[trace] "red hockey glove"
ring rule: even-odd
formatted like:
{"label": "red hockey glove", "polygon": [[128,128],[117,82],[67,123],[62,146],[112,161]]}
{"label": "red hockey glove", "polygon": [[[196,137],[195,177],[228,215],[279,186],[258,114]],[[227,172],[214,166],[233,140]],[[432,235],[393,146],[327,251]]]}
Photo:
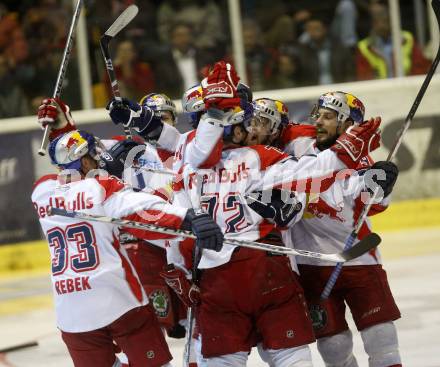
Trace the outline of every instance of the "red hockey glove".
{"label": "red hockey glove", "polygon": [[188,307],[199,304],[200,299],[200,291],[198,287],[190,282],[186,277],[185,273],[181,269],[177,268],[172,264],[170,264],[161,272],[159,274],[165,281],[170,288],[172,288],[182,302]]}
{"label": "red hockey glove", "polygon": [[38,109],[38,122],[43,129],[49,124],[51,131],[50,135],[50,139],[67,132],[76,129],[75,123],[70,113],[70,107],[58,98],[48,98],[44,99]]}
{"label": "red hockey glove", "polygon": [[336,141],[336,142],[330,149],[334,151],[338,156],[338,158],[346,164],[348,168],[356,168],[360,159],[368,155],[380,146],[380,132],[379,128],[381,121],[381,117],[377,117],[357,126],[349,127]]}
{"label": "red hockey glove", "polygon": [[234,68],[231,64],[220,61],[215,64],[213,69],[207,77],[202,80],[201,84],[203,93],[202,94],[206,109],[212,108],[225,109],[234,108],[232,107],[240,106],[240,99],[237,93],[237,87],[240,79],[237,74]]}

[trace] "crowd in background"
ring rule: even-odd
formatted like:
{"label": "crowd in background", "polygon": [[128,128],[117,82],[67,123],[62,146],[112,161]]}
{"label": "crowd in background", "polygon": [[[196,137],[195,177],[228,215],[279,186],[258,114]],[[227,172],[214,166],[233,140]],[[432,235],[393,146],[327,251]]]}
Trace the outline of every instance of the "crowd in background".
{"label": "crowd in background", "polygon": [[[292,0],[241,0],[243,34],[248,82],[254,91],[392,77],[396,75],[387,2],[379,0]],[[128,4],[137,3],[140,13],[111,45],[114,63],[122,95],[135,100],[152,91],[167,93],[172,98],[180,98],[183,91],[201,80],[209,65],[221,58],[232,61],[231,42],[226,0],[217,1],[209,0],[89,0],[85,9],[90,53],[94,107],[104,107],[110,96],[110,89],[99,45],[100,36]],[[5,118],[33,114],[43,97],[52,95],[72,15],[72,0],[4,0],[0,5],[0,118]],[[414,19],[412,2],[400,1],[402,18],[402,61],[405,75],[424,74],[430,66],[429,57],[423,51],[426,45],[419,45],[414,35]],[[62,97],[75,109],[82,108],[79,90],[78,62],[74,48],[67,71]]]}

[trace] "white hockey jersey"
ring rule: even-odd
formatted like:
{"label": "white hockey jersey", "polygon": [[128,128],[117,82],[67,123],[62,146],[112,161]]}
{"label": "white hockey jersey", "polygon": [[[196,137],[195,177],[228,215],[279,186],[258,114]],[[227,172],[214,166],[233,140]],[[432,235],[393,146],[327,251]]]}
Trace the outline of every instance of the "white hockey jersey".
{"label": "white hockey jersey", "polygon": [[[123,247],[118,244],[119,228],[113,225],[97,222],[90,222],[59,216],[47,216],[49,207],[57,207],[91,214],[130,219],[173,228],[179,228],[187,210],[168,203],[157,196],[141,192],[135,192],[113,176],[107,179],[89,178],[66,184],[59,184],[56,174],[42,177],[35,185],[32,195],[32,202],[38,214],[41,226],[48,242],[51,259],[52,279],[58,328],[67,332],[83,332],[97,329],[106,326],[131,309],[147,304],[148,300],[132,265]],[[150,240],[170,238],[170,236],[138,230],[123,229],[139,238]]]}
{"label": "white hockey jersey", "polygon": [[[327,190],[317,195],[308,196],[307,203],[302,220],[289,230],[291,236],[286,236],[286,245],[300,249],[326,253],[333,253],[342,251],[346,241],[352,231],[363,208],[362,194],[365,190],[365,184],[363,174],[364,170],[372,165],[372,160],[368,157],[361,160],[358,172],[354,171],[352,175],[343,180],[338,180]],[[284,152],[297,156],[320,153],[315,144],[315,137],[313,133],[314,127],[307,125],[292,125],[284,133]],[[344,263],[344,266],[363,265],[371,265],[381,263],[379,249],[375,249],[351,261]],[[335,263],[322,261],[317,259],[297,257],[297,263],[320,266],[331,266]],[[385,210],[389,203],[390,198],[386,197],[380,202],[372,206],[369,216]],[[371,220],[367,217],[354,244],[371,232]]]}
{"label": "white hockey jersey", "polygon": [[157,142],[158,146],[174,155],[172,170],[177,173],[184,164],[190,164],[194,167],[205,168],[211,166],[220,160],[223,144],[222,138],[223,134],[223,127],[213,125],[209,122],[211,118],[204,114],[201,119],[197,129],[182,134],[175,128],[165,124],[162,132]]}
{"label": "white hockey jersey", "polygon": [[[197,170],[189,165],[184,165],[181,171],[181,179],[174,184],[174,202],[180,206],[191,208],[202,208],[212,216],[228,237],[255,241],[264,237],[273,230],[274,226],[249,208],[246,201],[246,195],[255,191],[271,189],[275,187],[293,191],[297,191],[297,198],[304,208],[306,201],[306,192],[313,186],[312,179],[321,183],[324,189],[332,183],[336,172],[346,167],[338,158],[335,153],[329,150],[313,157],[304,157],[299,160],[293,158],[272,147],[256,146],[227,149],[222,152],[221,160],[213,167],[209,169]],[[198,267],[202,269],[219,266],[229,261],[235,246],[224,245],[222,251],[216,252],[205,249]]]}

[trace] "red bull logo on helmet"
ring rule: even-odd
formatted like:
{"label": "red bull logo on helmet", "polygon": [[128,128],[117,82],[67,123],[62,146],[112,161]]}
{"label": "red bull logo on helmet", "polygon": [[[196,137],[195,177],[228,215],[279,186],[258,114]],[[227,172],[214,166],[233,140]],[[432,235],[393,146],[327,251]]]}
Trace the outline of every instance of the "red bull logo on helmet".
{"label": "red bull logo on helmet", "polygon": [[363,103],[356,97],[354,95],[348,94],[347,95],[347,103],[350,109],[350,116],[353,120],[354,122],[359,123],[363,122],[365,112],[365,108]]}
{"label": "red bull logo on helmet", "polygon": [[86,140],[82,137],[80,133],[76,131],[77,132],[73,132],[69,137],[69,138],[66,143],[66,148],[70,149],[72,147],[81,145],[84,143],[86,143]]}

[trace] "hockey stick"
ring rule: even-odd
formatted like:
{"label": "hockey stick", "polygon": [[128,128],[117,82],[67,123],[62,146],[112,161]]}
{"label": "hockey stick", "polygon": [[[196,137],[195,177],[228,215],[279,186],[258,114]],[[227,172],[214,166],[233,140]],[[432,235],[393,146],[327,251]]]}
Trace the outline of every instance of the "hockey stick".
{"label": "hockey stick", "polygon": [[[404,123],[398,133],[393,146],[386,160],[388,161],[392,161],[396,154],[403,140],[405,134],[412,122],[412,120],[425,93],[440,61],[440,45],[434,60],[416,97]],[[368,203],[364,206],[363,210],[357,222],[353,231],[347,239],[344,247],[344,251],[350,249],[356,239],[372,205],[375,201],[379,192],[379,188],[376,188]],[[342,264],[338,263],[329,278],[321,295],[321,299],[325,300],[328,298],[337,280],[342,269]],[[440,24],[440,0],[432,0],[431,4],[437,19],[438,24]]]}
{"label": "hockey stick", "polygon": [[[60,98],[61,90],[63,83],[68,64],[73,43],[74,33],[80,14],[83,4],[83,0],[78,0],[72,19],[69,31],[68,36],[58,74],[53,94],[53,98]],[[38,153],[40,156],[44,156],[49,142],[49,124],[47,124],[45,128],[43,138]]]}
{"label": "hockey stick", "polygon": [[20,344],[19,344],[9,347],[1,349],[0,350],[0,354],[3,354],[12,352],[17,351],[28,348],[38,346],[38,342],[36,341],[30,341],[32,342],[28,342]]}
{"label": "hockey stick", "polygon": [[[195,322],[196,306],[197,305],[193,304],[188,307],[187,316],[187,325],[185,342],[184,351],[184,367],[190,367],[191,363],[191,351],[193,336],[194,326]],[[191,271],[192,281],[192,287],[199,288],[200,281],[197,270],[203,254],[203,249],[199,248],[198,246],[194,246],[192,252],[192,267]],[[197,175],[197,182],[201,183],[200,187],[198,208],[193,208],[196,213],[202,213],[202,201],[203,195],[204,181]]]}
{"label": "hockey stick", "polygon": [[[122,99],[120,95],[119,87],[112,61],[109,51],[109,43],[121,30],[127,26],[138,13],[138,8],[136,5],[132,4],[125,9],[113,23],[103,35],[100,40],[100,44],[102,52],[105,62],[106,69],[108,74],[111,85],[113,95],[115,100],[122,103]],[[127,136],[131,139],[132,134],[130,129],[124,126],[124,131]]]}
{"label": "hockey stick", "polygon": [[136,165],[132,165],[132,168],[149,172],[165,175],[169,175],[174,176],[175,174],[173,171],[164,169],[157,169],[153,168],[143,167]]}
{"label": "hockey stick", "polygon": [[[224,243],[230,245],[250,248],[280,254],[296,256],[300,256],[319,259],[324,261],[339,262],[343,262],[351,260],[362,255],[380,244],[381,240],[377,234],[372,233],[368,235],[355,246],[346,251],[331,254],[327,254],[304,250],[290,248],[272,245],[258,242],[225,238]],[[57,215],[85,220],[107,223],[125,227],[138,229],[170,235],[191,238],[196,238],[192,232],[179,229],[174,229],[133,221],[121,219],[98,215],[94,215],[57,208],[50,208],[47,215]]]}

